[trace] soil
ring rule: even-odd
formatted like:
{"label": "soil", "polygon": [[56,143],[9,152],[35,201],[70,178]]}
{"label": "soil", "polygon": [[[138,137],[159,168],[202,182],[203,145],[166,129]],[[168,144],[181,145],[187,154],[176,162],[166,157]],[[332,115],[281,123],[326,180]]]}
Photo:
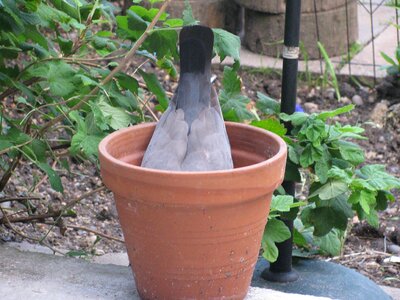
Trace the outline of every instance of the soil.
{"label": "soil", "polygon": [[[103,237],[99,241],[96,237],[100,234],[123,240],[111,191],[102,191],[82,199],[74,208],[77,217],[64,217],[61,228],[41,223],[30,224],[14,223],[14,231],[0,224],[0,241],[20,241],[25,238],[15,232],[19,231],[37,241],[46,236],[45,242],[50,246],[63,252],[74,251],[72,254],[84,256],[101,255],[105,253],[127,251],[122,242]],[[368,163],[386,164],[389,172],[400,177],[400,158],[397,152],[399,137],[398,123],[386,120],[396,101],[384,101],[373,89],[363,88],[355,88],[347,84],[341,85],[342,94],[346,96],[341,102],[334,98],[333,90],[307,86],[304,82],[300,82],[298,103],[308,112],[316,112],[335,108],[353,101],[360,103],[352,113],[339,117],[341,122],[349,124],[365,124],[367,140],[359,142],[365,149]],[[380,227],[377,231],[354,217],[352,228],[345,243],[343,256],[331,258],[321,257],[321,259],[331,260],[357,270],[379,284],[400,288],[400,264],[384,262],[392,255],[400,256],[400,253],[390,255],[389,250],[395,252],[400,241],[399,193],[385,212],[380,214]],[[45,200],[34,202],[39,210],[45,212],[49,207],[56,209],[71,200],[102,185],[98,170],[94,164],[75,161],[68,158],[70,170],[66,170],[57,165],[55,167],[61,177],[65,190],[64,194],[54,192],[46,181],[42,182],[34,192]],[[276,98],[280,98],[280,74],[242,70],[243,90],[252,100],[256,100],[256,92],[260,91]],[[0,197],[24,196],[32,185],[44,176],[25,161],[14,173],[11,180]],[[8,206],[3,204],[3,207],[14,213],[26,208],[21,204],[14,202]],[[167,90],[174,91],[177,82],[171,82],[166,75],[162,78]],[[218,77],[216,83],[217,89],[221,84],[222,70],[215,67],[214,72]],[[367,122],[372,120],[381,126],[374,126]]]}

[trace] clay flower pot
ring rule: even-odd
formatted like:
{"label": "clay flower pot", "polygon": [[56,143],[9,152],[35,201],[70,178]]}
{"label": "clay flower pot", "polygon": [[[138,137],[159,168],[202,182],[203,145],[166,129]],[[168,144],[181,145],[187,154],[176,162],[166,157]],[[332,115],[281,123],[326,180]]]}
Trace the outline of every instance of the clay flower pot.
{"label": "clay flower pot", "polygon": [[264,130],[243,124],[233,123],[226,123],[227,130],[231,145],[235,169],[231,170],[206,172],[176,172],[148,169],[140,167],[141,160],[154,130],[156,124],[144,124],[120,130],[111,134],[100,143],[99,150],[102,178],[107,187],[113,191],[129,257],[131,263],[138,292],[143,299],[243,299],[247,292],[259,253],[262,235],[267,221],[272,193],[283,181],[287,152],[285,142],[277,136]]}

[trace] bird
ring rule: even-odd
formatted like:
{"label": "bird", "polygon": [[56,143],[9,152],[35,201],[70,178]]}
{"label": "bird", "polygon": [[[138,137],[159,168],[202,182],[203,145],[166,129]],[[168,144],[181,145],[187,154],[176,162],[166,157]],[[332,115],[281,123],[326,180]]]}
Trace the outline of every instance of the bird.
{"label": "bird", "polygon": [[142,167],[147,168],[174,171],[190,171],[194,172],[224,170],[233,169],[233,163],[230,145],[217,93],[211,82],[211,64],[214,40],[213,31],[208,27],[200,25],[184,26],[179,35],[180,69],[180,76],[177,88],[166,110],[157,124],[141,163]]}

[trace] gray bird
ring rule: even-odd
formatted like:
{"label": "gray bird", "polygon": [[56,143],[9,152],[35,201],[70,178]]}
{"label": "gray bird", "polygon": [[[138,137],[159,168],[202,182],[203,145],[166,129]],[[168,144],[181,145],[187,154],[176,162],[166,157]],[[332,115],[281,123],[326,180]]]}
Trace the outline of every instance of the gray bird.
{"label": "gray bird", "polygon": [[157,169],[177,171],[206,171],[232,169],[233,165],[230,146],[218,99],[217,94],[210,81],[211,75],[211,62],[214,37],[211,29],[203,26],[190,26],[183,28],[180,34],[180,78],[176,92],[158,123],[142,161],[142,167]]}

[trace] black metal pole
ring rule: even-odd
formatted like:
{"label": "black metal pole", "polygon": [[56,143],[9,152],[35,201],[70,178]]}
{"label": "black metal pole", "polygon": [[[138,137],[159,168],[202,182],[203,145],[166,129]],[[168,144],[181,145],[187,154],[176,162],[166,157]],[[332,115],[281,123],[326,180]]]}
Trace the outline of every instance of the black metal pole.
{"label": "black metal pole", "polygon": [[[285,25],[283,60],[282,88],[281,111],[289,114],[293,114],[296,108],[297,88],[298,59],[299,55],[299,42],[300,28],[301,6],[301,0],[287,0],[286,4]],[[286,219],[282,219],[289,228],[292,233],[291,238],[277,245],[279,251],[279,255],[277,261],[270,264],[270,268],[265,270],[262,274],[263,278],[269,281],[282,282],[290,282],[298,279],[298,274],[292,268],[293,225],[293,220]],[[295,195],[295,182],[284,182],[283,187],[288,194]],[[290,125],[288,130],[291,130]]]}

